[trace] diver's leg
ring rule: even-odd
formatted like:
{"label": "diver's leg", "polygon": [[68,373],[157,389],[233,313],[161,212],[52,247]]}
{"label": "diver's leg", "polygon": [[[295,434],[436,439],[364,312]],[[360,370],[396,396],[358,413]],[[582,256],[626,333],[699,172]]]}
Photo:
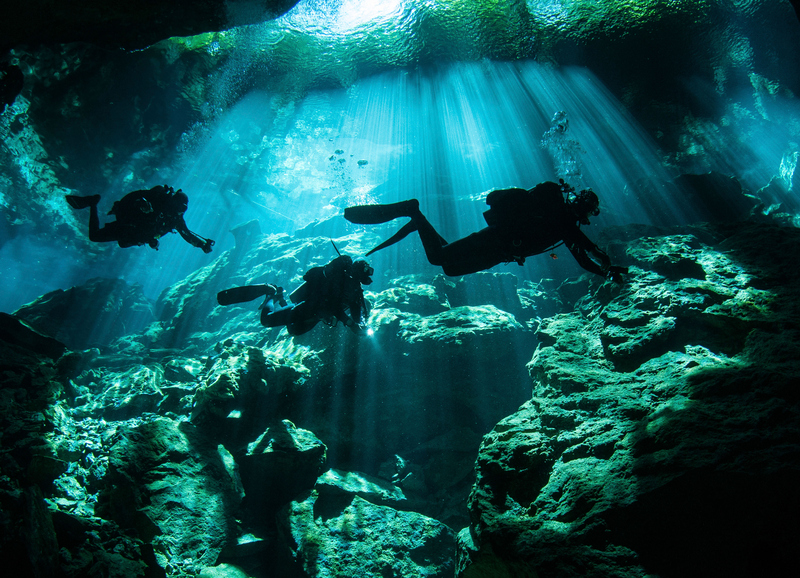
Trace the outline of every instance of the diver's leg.
{"label": "diver's leg", "polygon": [[[399,229],[394,235],[366,253],[366,256],[399,242],[411,233],[415,231],[419,232],[429,262],[435,265],[440,265],[441,258],[439,255],[440,249],[447,244],[446,240],[439,235],[430,223],[421,212],[415,200],[414,204],[406,206],[403,210],[404,214],[399,216],[411,217],[411,221]],[[352,207],[356,209],[366,208],[371,209],[377,206],[365,206],[363,207]],[[386,207],[390,205],[382,205],[379,207]]]}
{"label": "diver's leg", "polygon": [[272,312],[268,311],[267,308],[262,309],[260,317],[261,324],[266,327],[278,327],[288,325],[292,319],[292,315],[295,305],[290,305]]}
{"label": "diver's leg", "polygon": [[100,200],[100,195],[83,196],[71,195],[66,195],[65,198],[68,204],[75,209],[79,209],[90,208],[89,229],[89,239],[94,242],[105,242],[117,240],[118,236],[115,233],[114,228],[100,228],[98,211],[97,206]]}
{"label": "diver's leg", "polygon": [[319,310],[319,303],[312,301],[303,301],[295,306],[292,311],[291,318],[287,324],[287,332],[291,335],[300,335],[309,331],[319,322],[321,316]]}
{"label": "diver's leg", "polygon": [[415,213],[411,215],[412,222],[416,227],[425,252],[428,260],[431,264],[439,266],[443,265],[446,259],[444,248],[448,245],[447,241],[438,233],[424,215],[417,209]]}
{"label": "diver's leg", "polygon": [[415,199],[389,204],[381,204],[354,206],[345,208],[344,213],[344,218],[352,223],[361,224],[378,224],[387,222],[400,217],[410,217],[419,212],[419,202]]}
{"label": "diver's leg", "polygon": [[491,229],[487,228],[441,247],[436,255],[440,262],[435,264],[441,265],[446,275],[451,276],[458,276],[486,270],[504,261],[504,255],[499,240]]}
{"label": "diver's leg", "polygon": [[110,223],[104,227],[100,228],[100,218],[97,213],[97,205],[92,205],[89,209],[89,240],[98,243],[105,243],[109,241],[116,241],[120,238],[116,220]]}
{"label": "diver's leg", "polygon": [[120,237],[118,229],[117,222],[108,223],[105,227],[100,228],[97,205],[95,204],[90,207],[89,232],[89,239],[94,242],[108,242],[118,240]]}
{"label": "diver's leg", "polygon": [[269,299],[276,294],[276,289],[274,285],[266,284],[260,285],[252,285],[237,287],[222,291],[217,294],[217,301],[222,306],[251,301],[260,297],[266,297]]}
{"label": "diver's leg", "polygon": [[315,327],[318,323],[319,319],[315,317],[291,321],[287,326],[287,331],[290,335],[297,336],[306,333]]}
{"label": "diver's leg", "polygon": [[383,223],[401,217],[410,217],[411,221],[400,229],[397,233],[367,253],[368,255],[394,244],[401,240],[415,230],[419,233],[428,261],[434,265],[444,265],[446,258],[442,249],[448,245],[446,240],[438,233],[420,210],[419,203],[415,198],[410,200],[391,204],[377,205],[365,205],[346,208],[344,212],[345,219],[351,222],[361,224],[372,224]]}

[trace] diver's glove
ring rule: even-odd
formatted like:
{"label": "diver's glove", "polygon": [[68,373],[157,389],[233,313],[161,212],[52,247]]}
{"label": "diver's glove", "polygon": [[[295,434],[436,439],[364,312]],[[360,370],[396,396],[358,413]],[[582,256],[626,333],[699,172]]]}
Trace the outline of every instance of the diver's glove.
{"label": "diver's glove", "polygon": [[362,324],[358,324],[354,323],[352,325],[348,325],[349,328],[354,334],[359,335],[365,335],[366,333],[366,326]]}
{"label": "diver's glove", "polygon": [[274,299],[283,307],[287,307],[288,305],[284,295],[284,288],[277,286],[272,286],[275,287],[275,294]]}
{"label": "diver's glove", "polygon": [[212,248],[215,243],[212,239],[207,239],[200,247],[203,251],[203,252],[207,254],[211,252]]}
{"label": "diver's glove", "polygon": [[606,275],[608,279],[612,280],[615,283],[620,284],[624,283],[624,278],[623,280],[622,274],[628,274],[629,270],[627,267],[610,266]]}

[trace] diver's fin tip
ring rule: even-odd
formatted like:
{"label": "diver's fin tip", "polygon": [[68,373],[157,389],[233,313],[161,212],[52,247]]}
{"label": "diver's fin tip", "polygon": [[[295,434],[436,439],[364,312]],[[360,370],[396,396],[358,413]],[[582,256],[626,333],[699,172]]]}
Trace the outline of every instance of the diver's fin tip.
{"label": "diver's fin tip", "polygon": [[65,195],[66,202],[74,209],[81,209],[97,205],[100,199],[100,195],[81,196],[75,195]]}
{"label": "diver's fin tip", "polygon": [[415,199],[388,204],[378,204],[354,206],[345,208],[344,213],[344,218],[350,222],[357,224],[381,224],[402,217],[413,217],[419,210],[419,202]]}

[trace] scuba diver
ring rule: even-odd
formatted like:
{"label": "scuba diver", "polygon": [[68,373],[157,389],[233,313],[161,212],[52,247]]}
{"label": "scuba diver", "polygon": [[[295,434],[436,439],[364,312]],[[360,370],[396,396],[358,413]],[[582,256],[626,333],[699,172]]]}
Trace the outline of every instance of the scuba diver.
{"label": "scuba diver", "polygon": [[108,214],[116,216],[116,220],[100,227],[97,207],[101,195],[83,196],[67,195],[66,200],[73,209],[90,208],[89,231],[89,239],[94,242],[108,242],[117,241],[120,247],[124,248],[146,244],[157,251],[159,244],[158,239],[168,233],[176,231],[190,244],[201,249],[206,253],[210,253],[214,244],[213,240],[204,238],[190,231],[185,222],[183,216],[188,207],[188,196],[180,190],[176,191],[171,187],[164,185],[145,190],[133,191],[114,203]]}
{"label": "scuba diver", "polygon": [[264,296],[265,300],[261,307],[261,323],[266,327],[277,327],[285,325],[290,335],[300,335],[312,330],[321,320],[331,326],[340,321],[356,333],[361,333],[363,321],[369,310],[369,305],[364,297],[361,285],[371,285],[374,269],[363,259],[353,259],[346,255],[341,255],[325,265],[311,268],[303,275],[304,283],[289,295],[293,304],[287,304],[283,296],[283,289],[270,284],[235,287],[218,293],[217,298],[219,304],[224,306],[249,301]]}
{"label": "scuba diver", "polygon": [[612,266],[608,255],[597,247],[580,229],[580,224],[589,224],[589,216],[599,215],[599,199],[589,188],[576,193],[574,188],[561,180],[559,184],[552,182],[544,182],[529,190],[514,188],[491,191],[485,200],[491,208],[483,213],[488,226],[450,244],[440,236],[419,209],[419,202],[415,199],[384,205],[364,205],[345,208],[344,218],[355,224],[376,224],[407,216],[412,219],[393,236],[367,253],[367,255],[398,242],[414,231],[418,232],[428,260],[433,265],[441,266],[448,276],[464,275],[488,269],[502,262],[515,262],[523,266],[525,258],[551,250],[564,243],[580,266],[587,270],[620,283],[627,268]]}

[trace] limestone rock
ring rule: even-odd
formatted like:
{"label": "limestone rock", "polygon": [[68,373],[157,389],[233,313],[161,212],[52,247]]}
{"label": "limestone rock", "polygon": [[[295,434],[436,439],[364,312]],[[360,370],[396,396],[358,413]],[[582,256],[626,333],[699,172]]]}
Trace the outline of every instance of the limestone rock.
{"label": "limestone rock", "polygon": [[116,521],[123,529],[133,530],[148,543],[152,543],[161,567],[183,568],[188,571],[215,564],[219,553],[234,533],[233,519],[240,497],[235,471],[225,466],[226,453],[218,444],[206,440],[191,424],[161,418],[133,427],[124,429],[111,450],[110,462],[97,503],[96,515]]}
{"label": "limestone rock", "polygon": [[758,200],[745,192],[740,182],[736,178],[714,171],[701,174],[685,173],[670,182],[657,182],[649,180],[638,183],[630,189],[626,189],[626,193],[643,204],[654,222],[664,225],[676,225],[688,222],[734,222],[746,219],[759,204]]}
{"label": "limestone rock", "polygon": [[286,404],[292,402],[305,388],[304,383],[310,371],[301,363],[283,358],[274,353],[251,347],[243,348],[230,342],[214,359],[203,375],[204,383],[194,391],[191,422],[213,431],[218,430],[236,447],[246,444],[258,435],[282,413]]}
{"label": "limestone rock", "polygon": [[216,566],[204,568],[199,574],[199,578],[249,578],[249,575],[239,568],[234,565],[228,564],[221,564]]}
{"label": "limestone rock", "polygon": [[745,219],[756,204],[753,198],[744,194],[742,187],[736,178],[716,172],[711,172],[703,174],[682,174],[674,182],[681,194],[679,202],[697,213],[697,217],[691,220],[733,222]]}
{"label": "limestone rock", "polygon": [[[757,225],[717,229],[726,239],[714,247],[688,237],[647,238],[631,243],[629,253],[639,264],[627,286],[607,293],[600,288],[580,301],[575,310],[544,321],[540,332],[542,341],[529,366],[534,385],[533,399],[500,423],[483,440],[477,462],[477,480],[469,501],[473,523],[460,540],[459,576],[584,576],[590,567],[592,574],[622,576],[673,576],[697,574],[699,567],[721,575],[780,575],[790,563],[787,553],[800,537],[790,520],[800,513],[800,506],[792,489],[798,482],[796,433],[800,427],[797,390],[800,368],[788,360],[800,357],[796,285],[797,231]],[[765,260],[753,241],[769,238],[776,252]],[[667,263],[678,264],[680,275]]]}
{"label": "limestone rock", "polygon": [[352,497],[351,501],[325,506],[322,497],[313,491],[304,501],[294,502],[282,513],[284,530],[288,535],[294,555],[308,576],[317,577],[349,576],[382,577],[387,575],[409,577],[441,577],[452,576],[455,538],[451,529],[435,520],[413,512],[407,512],[373,504],[357,496]]}
{"label": "limestone rock", "polygon": [[185,414],[191,405],[202,367],[194,358],[162,356],[160,363],[153,360],[138,360],[132,356],[108,356],[86,355],[77,365],[81,370],[69,380],[67,390],[70,405],[78,415],[113,420],[126,420],[138,417],[144,413]]}
{"label": "limestone rock", "polygon": [[373,503],[397,506],[406,500],[401,489],[383,480],[361,473],[331,469],[321,475],[316,481],[315,490],[322,496],[336,496],[349,495],[352,499],[353,495],[361,497]]}
{"label": "limestone rock", "polygon": [[[298,424],[313,424],[313,431],[349,470],[363,471],[397,454],[415,465],[416,473],[406,481],[414,490],[406,497],[429,515],[464,516],[458,502],[468,491],[477,440],[499,419],[513,411],[531,395],[526,372],[516,361],[519,351],[529,351],[535,339],[529,323],[536,304],[545,300],[532,287],[524,303],[519,297],[502,297],[510,312],[493,305],[461,305],[469,296],[516,295],[516,279],[506,274],[477,275],[475,280],[452,284],[419,276],[397,277],[383,290],[366,293],[373,306],[368,325],[372,334],[357,336],[342,327],[319,326],[307,334],[290,338],[282,329],[265,329],[259,324],[257,302],[208,309],[216,291],[233,286],[266,282],[282,284],[289,291],[308,267],[326,262],[319,255],[330,251],[328,239],[265,235],[237,256],[227,254],[162,295],[163,311],[172,316],[161,342],[185,335],[199,345],[210,346],[219,334],[228,338],[216,344],[194,399],[192,422],[221,432],[237,446],[249,442],[275,420],[287,419]],[[341,252],[364,241],[358,236],[334,239]],[[470,439],[470,449],[448,447],[442,440]],[[347,417],[342,421],[328,419],[332,406]],[[436,450],[424,451],[432,443],[440,443]],[[430,420],[426,411],[436,412],[436,419]]]}
{"label": "limestone rock", "polygon": [[119,279],[94,278],[80,286],[51,292],[18,309],[14,315],[38,331],[56,339],[73,349],[84,349],[99,345],[108,345],[113,340],[124,335],[138,332],[154,319],[151,305],[144,295],[140,286],[130,285]]}
{"label": "limestone rock", "polygon": [[165,576],[164,570],[158,566],[152,546],[123,533],[116,524],[99,518],[78,516],[55,510],[52,516],[61,549],[59,553],[60,570],[66,578],[79,578],[95,572],[114,578],[146,578],[150,576]]}
{"label": "limestone rock", "polygon": [[326,447],[312,432],[298,428],[288,420],[284,421],[269,428],[247,447],[246,453],[238,460],[245,497],[243,507],[252,523],[258,526],[269,525],[276,510],[298,495],[311,488],[324,467],[326,459]]}
{"label": "limestone rock", "polygon": [[64,344],[54,339],[35,330],[23,322],[11,315],[4,313],[0,313],[0,340],[12,345],[16,345],[34,353],[41,354],[54,359],[58,359],[66,350]]}
{"label": "limestone rock", "polygon": [[58,544],[50,513],[46,506],[42,492],[39,486],[35,485],[24,490],[25,517],[25,526],[22,534],[25,538],[27,554],[32,564],[34,576],[49,576],[57,574],[58,562]]}

